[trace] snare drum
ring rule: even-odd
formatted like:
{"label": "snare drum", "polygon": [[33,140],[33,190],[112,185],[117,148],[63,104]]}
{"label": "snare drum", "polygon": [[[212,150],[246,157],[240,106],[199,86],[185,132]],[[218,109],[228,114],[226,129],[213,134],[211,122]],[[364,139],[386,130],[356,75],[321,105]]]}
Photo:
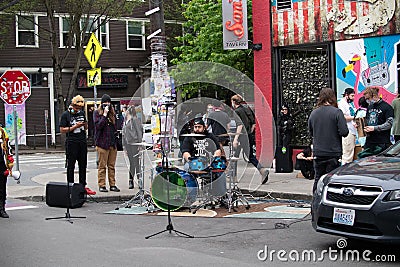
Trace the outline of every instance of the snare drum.
{"label": "snare drum", "polygon": [[[190,207],[196,200],[198,192],[198,185],[197,180],[193,178],[190,174],[176,168],[172,171],[167,171],[159,173],[154,179],[151,188],[151,196],[156,206],[165,211],[167,211],[169,206],[170,211],[174,211],[179,209],[183,207]],[[168,197],[168,189],[169,191],[169,200]],[[168,184],[168,178],[170,182]]]}
{"label": "snare drum", "polygon": [[189,171],[202,171],[208,168],[209,166],[209,162],[207,158],[205,157],[195,157],[197,158],[193,158],[188,162],[189,166]]}
{"label": "snare drum", "polygon": [[211,163],[211,169],[214,171],[222,171],[226,170],[227,166],[227,162],[226,158],[222,156],[223,157],[214,157],[213,161]]}

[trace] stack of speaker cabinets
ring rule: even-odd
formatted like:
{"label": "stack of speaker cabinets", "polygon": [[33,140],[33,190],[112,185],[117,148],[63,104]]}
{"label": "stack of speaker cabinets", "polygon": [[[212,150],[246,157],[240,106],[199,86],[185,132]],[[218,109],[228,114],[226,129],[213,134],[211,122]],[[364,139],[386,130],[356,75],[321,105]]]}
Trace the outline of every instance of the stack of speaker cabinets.
{"label": "stack of speaker cabinets", "polygon": [[286,148],[279,146],[278,146],[276,150],[275,159],[275,172],[278,173],[289,173],[293,172],[293,171],[292,150],[290,148]]}

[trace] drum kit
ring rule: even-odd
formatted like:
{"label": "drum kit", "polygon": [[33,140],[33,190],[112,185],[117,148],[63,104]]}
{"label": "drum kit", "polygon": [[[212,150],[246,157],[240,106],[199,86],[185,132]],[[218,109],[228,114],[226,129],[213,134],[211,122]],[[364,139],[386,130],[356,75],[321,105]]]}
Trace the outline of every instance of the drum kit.
{"label": "drum kit", "polygon": [[[240,202],[245,205],[246,209],[250,208],[249,202],[243,195],[235,182],[237,165],[233,156],[233,148],[230,148],[229,158],[222,156],[209,159],[205,157],[196,157],[191,159],[186,166],[185,171],[176,167],[166,167],[165,163],[172,162],[181,161],[181,158],[166,157],[152,161],[157,164],[155,178],[150,174],[151,183],[150,192],[144,189],[144,174],[145,170],[144,155],[144,150],[141,151],[142,174],[139,183],[139,192],[130,200],[123,205],[128,208],[135,204],[147,208],[147,212],[153,212],[158,208],[164,211],[175,211],[184,208],[188,208],[190,212],[195,213],[201,208],[207,208],[208,206],[212,208],[219,204],[225,206],[229,213]],[[186,134],[183,136],[194,137],[204,137],[204,135],[198,134]],[[145,147],[151,146],[153,144],[141,143],[136,144]],[[227,134],[231,137],[237,134]],[[229,179],[228,188],[227,187],[227,178]]]}

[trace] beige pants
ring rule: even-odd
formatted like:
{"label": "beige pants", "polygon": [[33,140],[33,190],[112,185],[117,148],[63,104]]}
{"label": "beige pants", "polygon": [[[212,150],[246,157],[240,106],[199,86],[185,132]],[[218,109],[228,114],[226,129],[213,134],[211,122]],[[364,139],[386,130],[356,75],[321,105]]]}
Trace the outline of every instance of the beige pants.
{"label": "beige pants", "polygon": [[99,147],[95,147],[98,153],[98,161],[99,159],[98,168],[98,186],[101,187],[105,187],[106,185],[106,172],[108,168],[108,178],[110,187],[115,185],[115,165],[117,154],[117,149],[113,147],[111,147],[107,150]]}
{"label": "beige pants", "polygon": [[342,165],[352,162],[354,157],[355,144],[356,140],[356,136],[351,133],[349,133],[347,137],[343,137],[342,140],[342,148],[343,152],[342,157]]}

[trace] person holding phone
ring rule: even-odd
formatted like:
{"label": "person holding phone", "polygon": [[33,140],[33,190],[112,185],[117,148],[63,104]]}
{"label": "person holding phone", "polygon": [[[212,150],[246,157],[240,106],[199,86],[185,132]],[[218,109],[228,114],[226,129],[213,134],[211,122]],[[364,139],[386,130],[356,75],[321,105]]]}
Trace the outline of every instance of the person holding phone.
{"label": "person holding phone", "polygon": [[98,109],[94,111],[95,139],[96,149],[98,153],[98,184],[100,192],[108,192],[106,185],[106,174],[108,170],[108,178],[110,189],[110,191],[118,192],[121,190],[116,186],[115,173],[115,165],[117,154],[116,134],[118,135],[116,123],[116,113],[111,103],[111,97],[105,93],[101,99],[101,104]]}
{"label": "person holding phone", "polygon": [[78,162],[79,170],[79,183],[85,186],[86,193],[90,195],[97,194],[86,186],[87,151],[86,132],[88,125],[83,107],[85,105],[83,96],[77,95],[71,100],[71,104],[68,109],[62,114],[60,122],[60,132],[66,134],[65,149],[66,147],[67,173],[67,179],[69,183],[74,183],[74,170],[76,161]]}

